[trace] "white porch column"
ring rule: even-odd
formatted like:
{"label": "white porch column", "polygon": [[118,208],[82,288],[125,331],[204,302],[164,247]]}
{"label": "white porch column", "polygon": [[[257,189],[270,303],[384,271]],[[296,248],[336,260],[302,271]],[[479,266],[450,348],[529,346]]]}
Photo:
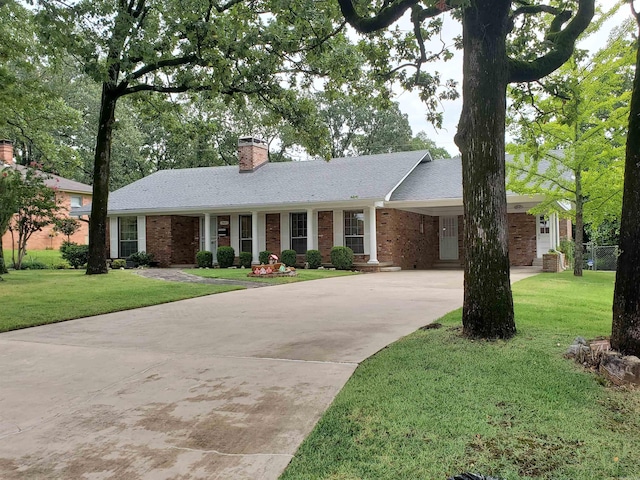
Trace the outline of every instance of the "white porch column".
{"label": "white porch column", "polygon": [[549,217],[549,222],[550,244],[550,249],[557,249],[559,242],[557,241],[559,225],[558,224],[558,217],[556,213],[552,213]]}
{"label": "white porch column", "polygon": [[317,233],[315,213],[313,209],[307,209],[307,250],[311,250],[315,249],[315,245],[316,241]]}
{"label": "white porch column", "polygon": [[110,252],[110,258],[115,259],[119,258],[119,242],[118,244],[119,236],[119,226],[118,217],[109,217],[109,230]]}
{"label": "white porch column", "polygon": [[258,212],[254,211],[252,213],[252,264],[259,264],[259,239],[258,216]]}
{"label": "white porch column", "polygon": [[376,216],[376,208],[374,204],[373,206],[369,207],[369,252],[370,260],[366,263],[375,265],[379,264],[377,257],[377,239]]}
{"label": "white porch column", "polygon": [[[204,213],[204,250],[208,252],[211,248],[211,218],[210,213]],[[215,256],[217,252],[212,252]]]}

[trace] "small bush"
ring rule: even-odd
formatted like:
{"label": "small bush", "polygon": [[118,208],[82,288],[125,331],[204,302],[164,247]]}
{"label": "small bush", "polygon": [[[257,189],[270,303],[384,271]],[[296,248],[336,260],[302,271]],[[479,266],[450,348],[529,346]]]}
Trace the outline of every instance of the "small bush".
{"label": "small bush", "polygon": [[122,259],[114,259],[111,263],[111,268],[114,269],[118,269],[125,268],[126,266],[126,260]]}
{"label": "small bush", "polygon": [[331,262],[336,269],[341,270],[346,270],[351,269],[354,259],[354,254],[352,248],[340,246],[336,246],[332,248],[330,255]]}
{"label": "small bush", "polygon": [[87,263],[88,259],[88,245],[67,244],[64,249],[64,251],[61,250],[62,254],[62,258],[68,262],[73,268],[77,269],[81,267]]}
{"label": "small bush", "polygon": [[74,242],[64,241],[63,241],[59,250],[63,256],[68,247],[77,246],[78,244]]}
{"label": "small bush", "polygon": [[33,261],[23,262],[20,269],[25,270],[46,270],[50,268],[49,265],[46,264],[42,262],[35,260],[31,260]]}
{"label": "small bush", "polygon": [[574,251],[575,247],[573,241],[564,239],[566,240],[561,240],[558,250],[565,254],[566,261],[569,265],[573,265],[574,259]]}
{"label": "small bush", "polygon": [[297,259],[297,254],[294,250],[288,249],[290,250],[285,250],[282,252],[280,260],[283,263],[288,267],[295,266]]}
{"label": "small bush", "polygon": [[322,262],[322,256],[319,250],[308,250],[306,254],[306,261],[309,265],[309,269],[316,269],[321,266]]}
{"label": "small bush", "polygon": [[232,266],[234,262],[235,258],[235,252],[233,248],[229,246],[222,246],[217,249],[216,255],[218,264],[222,268],[227,268]]}
{"label": "small bush", "polygon": [[198,268],[207,268],[213,266],[213,253],[209,251],[198,251],[196,255],[196,260]]}
{"label": "small bush", "polygon": [[126,260],[133,262],[139,266],[148,266],[153,260],[153,254],[148,254],[143,251],[139,251],[141,252],[136,252],[130,255]]}
{"label": "small bush", "polygon": [[251,268],[252,258],[252,253],[248,252],[240,252],[239,256],[239,260],[240,266],[247,268]]}
{"label": "small bush", "polygon": [[271,252],[269,251],[263,251],[259,252],[259,260],[260,264],[265,265],[269,263],[269,257],[271,254]]}

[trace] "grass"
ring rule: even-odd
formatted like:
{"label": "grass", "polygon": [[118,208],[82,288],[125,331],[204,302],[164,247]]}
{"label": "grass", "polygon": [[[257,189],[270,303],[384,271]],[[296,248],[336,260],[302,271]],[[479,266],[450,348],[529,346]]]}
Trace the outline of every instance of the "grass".
{"label": "grass", "polygon": [[[54,250],[28,250],[23,260],[23,264],[28,264],[34,262],[39,262],[51,267],[56,267],[63,264],[67,268],[69,268],[68,262],[62,259],[60,251],[56,249]],[[13,264],[12,259],[12,249],[4,249],[4,254],[5,264],[9,267]],[[17,259],[17,250],[15,253]]]}
{"label": "grass", "polygon": [[320,279],[341,276],[358,274],[356,272],[335,270],[323,270],[301,269],[296,270],[298,275],[294,277],[275,277],[271,278],[249,277],[246,275],[251,272],[247,269],[190,269],[185,272],[207,278],[230,279],[234,280],[251,281],[263,283],[281,284]]}
{"label": "grass", "polygon": [[12,271],[3,277],[4,281],[0,285],[0,332],[88,316],[124,310],[175,301],[183,299],[235,290],[243,287],[216,285],[181,283],[147,279],[128,271],[113,270],[107,275],[98,275],[86,276],[84,270],[54,270]]}
{"label": "grass", "polygon": [[510,480],[521,479],[596,480],[640,477],[640,391],[604,387],[600,379],[562,356],[576,335],[588,338],[610,334],[614,274],[586,272],[584,278],[576,278],[567,272],[558,275],[544,274],[514,284],[514,295],[518,335],[510,341],[471,341],[460,337],[461,311],[452,312],[441,319],[442,328],[416,331],[363,362],[296,454],[281,479],[319,479],[344,480],[367,479],[445,479],[452,475],[470,471]]}

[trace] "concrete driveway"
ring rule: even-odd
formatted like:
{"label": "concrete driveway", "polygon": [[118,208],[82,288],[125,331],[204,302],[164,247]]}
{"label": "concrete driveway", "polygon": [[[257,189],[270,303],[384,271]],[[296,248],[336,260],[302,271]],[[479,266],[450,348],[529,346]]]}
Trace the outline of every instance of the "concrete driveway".
{"label": "concrete driveway", "polygon": [[[172,479],[276,479],[304,439],[359,363],[390,343],[462,305],[462,271],[410,271],[344,277],[228,293],[0,334],[0,478],[5,480],[24,479]],[[515,280],[538,272],[521,270],[511,276]]]}

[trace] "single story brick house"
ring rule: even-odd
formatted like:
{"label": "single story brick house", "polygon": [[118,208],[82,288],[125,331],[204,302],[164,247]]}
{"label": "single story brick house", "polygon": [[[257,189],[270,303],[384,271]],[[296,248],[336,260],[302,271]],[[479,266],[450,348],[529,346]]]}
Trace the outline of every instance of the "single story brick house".
{"label": "single story brick house", "polygon": [[[405,269],[426,269],[448,265],[458,266],[463,262],[462,233],[462,179],[460,158],[433,160],[427,150],[303,162],[269,163],[266,144],[258,139],[246,137],[239,140],[239,166],[210,167],[160,171],[111,193],[108,206],[108,245],[110,258],[124,258],[137,251],[151,253],[161,266],[194,265],[197,250],[216,251],[219,246],[232,246],[236,252],[251,252],[254,264],[258,262],[258,252],[266,250],[278,254],[287,249],[296,250],[302,263],[306,250],[320,250],[324,262],[330,263],[330,251],[333,246],[347,246],[353,249],[358,264],[375,269],[381,266],[396,266]],[[547,219],[530,215],[525,212],[540,201],[541,197],[509,194],[508,202],[510,260],[513,266],[530,265],[570,233],[571,223],[554,215]],[[90,209],[86,207],[73,212],[86,215]]]}
{"label": "single story brick house", "polygon": [[[48,173],[43,183],[56,191],[56,197],[61,207],[59,216],[69,216],[72,208],[80,208],[91,203],[92,195],[92,187],[83,183]],[[27,243],[27,250],[59,249],[66,237],[66,236],[54,230],[54,225],[48,225],[41,230],[33,234]],[[5,140],[0,140],[0,168],[14,168],[20,171],[25,170],[26,167],[16,164],[14,159],[12,142]],[[87,221],[81,221],[79,229],[70,237],[70,241],[80,244],[88,244],[88,225]],[[6,232],[2,237],[2,246],[7,252],[14,247],[10,232]]]}

